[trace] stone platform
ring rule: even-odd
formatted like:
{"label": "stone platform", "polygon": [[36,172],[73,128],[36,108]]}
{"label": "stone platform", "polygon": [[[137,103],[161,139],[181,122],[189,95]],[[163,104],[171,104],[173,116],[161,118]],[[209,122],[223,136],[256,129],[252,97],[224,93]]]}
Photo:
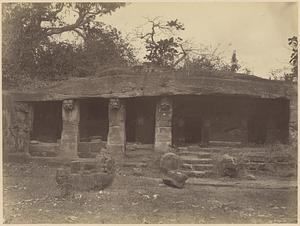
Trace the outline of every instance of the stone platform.
{"label": "stone platform", "polygon": [[71,161],[70,166],[58,169],[56,175],[56,181],[58,185],[62,191],[62,195],[65,196],[74,191],[80,191],[101,190],[109,186],[113,182],[114,174],[114,160],[109,157],[99,157],[92,159],[80,159]]}

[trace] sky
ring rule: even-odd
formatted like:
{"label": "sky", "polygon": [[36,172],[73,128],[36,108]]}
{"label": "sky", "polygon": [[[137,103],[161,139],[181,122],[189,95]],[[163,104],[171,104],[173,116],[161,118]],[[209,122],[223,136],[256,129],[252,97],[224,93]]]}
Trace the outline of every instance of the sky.
{"label": "sky", "polygon": [[[148,3],[135,2],[129,4],[110,15],[101,18],[102,21],[115,27],[121,31],[124,36],[128,36],[132,44],[137,46],[141,45],[140,41],[132,38],[135,37],[135,30],[143,28],[148,18],[152,18],[159,17],[159,19],[165,21],[176,19],[185,25],[185,31],[181,32],[181,37],[192,42],[195,46],[202,45],[216,47],[223,53],[224,59],[229,63],[234,49],[236,51],[238,60],[241,65],[250,69],[254,75],[266,78],[269,78],[269,74],[271,70],[289,66],[288,62],[291,54],[288,44],[288,38],[298,34],[297,27],[297,3],[279,2],[254,3],[248,2],[242,2],[238,3],[230,2],[194,2],[160,3],[156,2]],[[139,54],[143,55],[143,48]]]}

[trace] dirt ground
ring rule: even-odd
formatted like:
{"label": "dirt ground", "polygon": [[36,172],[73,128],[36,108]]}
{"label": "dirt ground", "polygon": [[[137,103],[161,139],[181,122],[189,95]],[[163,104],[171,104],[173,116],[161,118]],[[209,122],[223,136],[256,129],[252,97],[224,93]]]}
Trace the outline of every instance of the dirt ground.
{"label": "dirt ground", "polygon": [[3,187],[4,201],[4,223],[108,223],[164,223],[168,224],[179,223],[193,223],[197,224],[210,223],[297,223],[297,188],[283,189],[253,189],[237,187],[223,187],[194,185],[189,183],[182,189],[170,188],[153,179],[127,175],[125,176],[120,175],[116,176],[112,186],[102,191],[75,193],[75,197],[66,199],[57,198],[59,191],[55,182],[55,176],[56,168],[34,164],[24,164],[11,163],[4,164],[3,173],[4,183]]}

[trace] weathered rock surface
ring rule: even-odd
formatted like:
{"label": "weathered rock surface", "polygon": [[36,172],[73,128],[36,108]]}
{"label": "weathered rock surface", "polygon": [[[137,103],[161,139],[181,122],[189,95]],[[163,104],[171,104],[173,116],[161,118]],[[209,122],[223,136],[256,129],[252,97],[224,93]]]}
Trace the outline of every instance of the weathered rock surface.
{"label": "weathered rock surface", "polygon": [[30,136],[30,132],[32,128],[32,109],[29,104],[23,103],[15,102],[15,99],[10,95],[3,93],[3,103],[2,116],[3,128],[2,132],[3,140],[3,147],[4,159],[6,156],[6,154],[13,153],[29,153]]}
{"label": "weathered rock surface", "polygon": [[163,183],[169,186],[177,188],[183,188],[188,177],[187,175],[179,171],[175,170],[172,170],[167,173],[167,174],[163,179]]}
{"label": "weathered rock surface", "polygon": [[107,187],[112,183],[114,176],[115,167],[114,166],[114,160],[109,157],[100,157],[102,158],[90,159],[82,159],[71,162],[71,166],[67,168],[61,168],[57,170],[56,177],[56,181],[59,187],[62,191],[62,196],[66,196],[70,195],[72,191],[82,191],[97,190],[101,190]]}
{"label": "weathered rock surface", "polygon": [[245,177],[245,179],[250,180],[256,180],[256,177],[252,174],[247,174]]}
{"label": "weathered rock surface", "polygon": [[[198,71],[193,75],[189,75],[188,80],[185,73],[162,72],[163,76],[158,73],[147,74],[141,73],[133,73],[121,72],[112,76],[97,76],[86,78],[74,78],[70,80],[60,82],[53,86],[34,91],[25,95],[18,95],[18,99],[24,101],[35,100],[57,100],[69,98],[74,99],[81,97],[104,97],[108,98],[121,97],[146,96],[177,95],[186,94],[197,95],[222,93],[227,94],[248,95],[267,98],[272,98],[285,97],[290,87],[285,83],[278,81],[272,81],[254,76],[234,73],[220,73],[205,71]],[[219,85],[221,82],[222,86]]]}
{"label": "weathered rock surface", "polygon": [[163,183],[171,187],[178,188],[183,188],[188,177],[186,174],[179,170],[180,169],[182,165],[182,161],[180,157],[174,153],[170,152],[165,154],[161,157],[160,164],[161,171],[165,174],[164,175],[162,179]]}

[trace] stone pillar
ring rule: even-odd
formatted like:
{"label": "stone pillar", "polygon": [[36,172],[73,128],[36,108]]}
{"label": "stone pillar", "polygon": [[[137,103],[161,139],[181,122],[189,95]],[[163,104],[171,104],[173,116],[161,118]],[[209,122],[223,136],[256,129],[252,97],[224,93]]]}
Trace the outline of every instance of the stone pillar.
{"label": "stone pillar", "polygon": [[9,159],[9,156],[15,154],[20,155],[23,160],[29,156],[30,134],[31,125],[32,117],[32,105],[28,103],[20,102],[16,102],[13,97],[13,96],[7,93],[3,92],[2,95],[2,140],[3,160]]}
{"label": "stone pillar", "polygon": [[117,98],[111,98],[109,102],[109,128],[107,142],[107,147],[110,152],[112,155],[119,154],[125,154],[126,148],[126,133],[125,129],[126,113],[125,105],[123,101]]}
{"label": "stone pillar", "polygon": [[155,130],[155,151],[163,152],[167,152],[171,150],[172,138],[172,121],[173,107],[171,98],[167,97],[164,97],[157,101],[156,109]]}
{"label": "stone pillar", "polygon": [[14,107],[15,112],[12,114],[15,114],[14,123],[12,131],[15,131],[14,136],[16,140],[15,139],[16,147],[16,152],[21,153],[28,154],[29,152],[30,139],[31,123],[33,119],[32,118],[32,113],[33,109],[31,104],[26,103],[15,103],[15,109]]}
{"label": "stone pillar", "polygon": [[78,152],[79,134],[80,112],[80,104],[78,100],[64,100],[62,106],[62,122],[63,120],[61,139],[60,147],[60,151],[59,155],[60,157],[73,159],[74,158],[78,158]]}

